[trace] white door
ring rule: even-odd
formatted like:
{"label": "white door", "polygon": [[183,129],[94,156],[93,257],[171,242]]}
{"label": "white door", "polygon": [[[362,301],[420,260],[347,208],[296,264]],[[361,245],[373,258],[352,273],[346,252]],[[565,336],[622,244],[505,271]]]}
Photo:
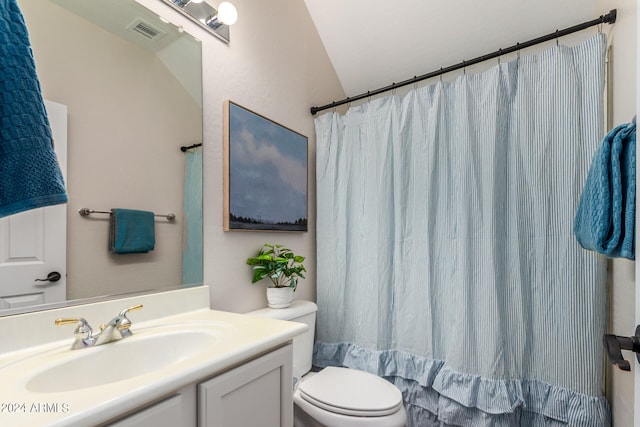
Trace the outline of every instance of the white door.
{"label": "white door", "polygon": [[[23,212],[0,219],[0,309],[4,309],[28,306],[36,304],[57,302],[66,300],[66,205],[62,204]],[[66,182],[67,132],[67,106],[49,101],[44,101],[51,125],[56,153]],[[51,273],[59,273],[59,279],[55,281],[56,275]],[[48,276],[53,279],[47,281]]]}

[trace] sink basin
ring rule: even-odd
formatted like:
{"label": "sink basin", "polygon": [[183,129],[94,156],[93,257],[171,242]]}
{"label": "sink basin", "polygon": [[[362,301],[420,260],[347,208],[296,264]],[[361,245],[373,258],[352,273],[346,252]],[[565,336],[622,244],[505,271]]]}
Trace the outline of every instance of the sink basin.
{"label": "sink basin", "polygon": [[212,351],[229,328],[219,325],[171,325],[173,326],[151,328],[138,332],[134,331],[134,336],[100,346],[78,350],[68,350],[69,356],[34,373],[25,384],[27,391],[39,393],[54,393],[75,391],[117,382],[169,368],[173,365],[200,357]]}

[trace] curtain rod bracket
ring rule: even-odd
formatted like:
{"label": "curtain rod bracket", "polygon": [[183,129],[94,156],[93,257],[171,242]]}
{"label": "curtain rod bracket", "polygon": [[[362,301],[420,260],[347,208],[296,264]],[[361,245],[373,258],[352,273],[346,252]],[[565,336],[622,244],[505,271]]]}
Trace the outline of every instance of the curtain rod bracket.
{"label": "curtain rod bracket", "polygon": [[602,17],[602,22],[605,23],[612,24],[616,22],[617,16],[617,9],[611,9],[610,12]]}

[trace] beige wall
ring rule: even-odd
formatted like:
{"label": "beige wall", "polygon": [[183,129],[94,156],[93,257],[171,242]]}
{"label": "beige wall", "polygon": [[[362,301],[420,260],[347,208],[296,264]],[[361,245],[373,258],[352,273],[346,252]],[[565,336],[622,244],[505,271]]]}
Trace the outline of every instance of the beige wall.
{"label": "beige wall", "polygon": [[[72,299],[182,284],[182,190],[184,171],[184,156],[178,146],[201,141],[201,108],[154,55],[91,24],[51,2],[28,0],[20,0],[19,4],[27,21],[44,97],[68,106],[68,204],[67,297]],[[116,255],[107,253],[108,215],[94,215],[84,219],[77,211],[84,207],[99,210],[108,210],[116,207],[149,210],[160,213],[175,212],[179,218],[172,224],[162,220],[156,221],[156,249],[148,254]]]}
{"label": "beige wall", "polygon": [[[636,112],[636,69],[637,25],[636,4],[635,0],[597,0],[595,14],[599,15],[615,8],[618,12],[617,22],[610,28],[609,41],[611,48],[609,109],[611,126],[629,122]],[[635,262],[618,259],[609,262],[609,333],[625,336],[633,336],[635,329]],[[620,371],[607,362],[607,394],[611,403],[614,427],[632,426],[634,421],[634,373]],[[624,351],[625,358],[634,358],[633,354]],[[638,364],[632,364],[633,370],[638,369]]]}
{"label": "beige wall", "polygon": [[[315,299],[315,139],[313,119],[309,112],[310,106],[345,97],[303,1],[283,0],[262,1],[248,0],[233,0],[239,15],[237,23],[231,27],[231,43],[226,45],[157,0],[137,0],[142,4],[180,24],[203,41],[204,138],[204,280],[212,289],[212,308],[243,312],[266,306],[265,284],[251,284],[251,270],[245,263],[246,258],[253,255],[266,242],[280,243],[307,257],[307,279],[300,281],[295,299]],[[245,232],[223,232],[223,101],[231,100],[307,136],[309,140],[308,187],[308,233]]]}

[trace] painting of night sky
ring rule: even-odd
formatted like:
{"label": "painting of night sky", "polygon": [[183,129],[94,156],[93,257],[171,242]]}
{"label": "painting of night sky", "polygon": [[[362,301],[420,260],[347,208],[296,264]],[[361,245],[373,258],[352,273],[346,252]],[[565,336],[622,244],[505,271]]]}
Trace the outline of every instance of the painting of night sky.
{"label": "painting of night sky", "polygon": [[225,227],[230,230],[246,230],[307,231],[307,138],[302,135],[232,102],[228,102],[225,142],[228,146],[228,182],[227,186],[228,216],[225,220]]}

